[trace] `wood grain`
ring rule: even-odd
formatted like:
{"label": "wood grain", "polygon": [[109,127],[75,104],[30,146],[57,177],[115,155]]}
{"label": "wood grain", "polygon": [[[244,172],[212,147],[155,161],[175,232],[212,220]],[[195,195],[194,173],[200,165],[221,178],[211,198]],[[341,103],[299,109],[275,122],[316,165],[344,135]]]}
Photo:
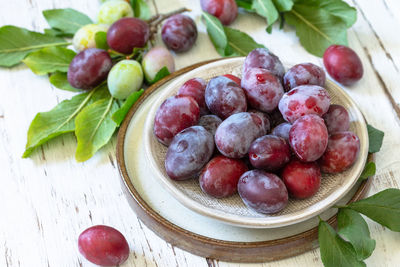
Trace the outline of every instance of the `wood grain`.
{"label": "wood grain", "polygon": [[[48,110],[61,101],[71,97],[72,93],[57,90],[49,84],[47,77],[38,77],[22,65],[12,69],[0,69],[0,215],[0,266],[55,266],[59,267],[84,266],[94,266],[86,261],[78,252],[76,243],[79,233],[88,227],[97,224],[105,224],[116,227],[127,237],[131,248],[131,254],[124,266],[205,266],[235,267],[240,266],[260,266],[229,263],[198,257],[166,243],[140,222],[132,211],[123,193],[115,160],[115,139],[87,162],[79,164],[74,161],[76,142],[74,135],[66,135],[51,142],[35,152],[30,159],[22,160],[21,156],[24,150],[26,135],[30,122],[37,112]],[[385,139],[381,152],[376,155],[378,172],[371,189],[371,194],[389,187],[400,187],[400,161],[398,154],[400,147],[400,120],[392,103],[400,104],[399,73],[395,70],[400,68],[400,44],[397,32],[400,27],[400,5],[398,0],[347,1],[359,10],[357,22],[349,32],[349,44],[361,57],[365,71],[364,79],[346,90],[358,104],[369,122],[376,127],[385,131]],[[42,30],[48,27],[41,13],[43,9],[72,7],[87,14],[94,19],[99,6],[99,1],[63,0],[1,0],[0,26],[11,24],[34,30]],[[265,20],[256,16],[240,14],[232,26],[248,33],[257,41],[262,43],[286,61],[311,62],[322,65],[321,59],[312,56],[301,47],[293,29],[287,26],[282,32],[276,26],[270,36],[265,31]],[[157,0],[159,12],[167,12],[183,6],[189,7],[194,11],[190,13],[198,25],[199,37],[192,50],[175,56],[177,70],[194,63],[219,57],[209,40],[202,22],[199,1],[179,0]],[[366,262],[369,266],[397,266],[400,261],[400,234],[392,232],[368,220],[372,236],[377,242],[376,250]],[[289,259],[266,263],[261,266],[322,266],[319,250],[309,252]],[[160,35],[155,42],[162,46]]]}

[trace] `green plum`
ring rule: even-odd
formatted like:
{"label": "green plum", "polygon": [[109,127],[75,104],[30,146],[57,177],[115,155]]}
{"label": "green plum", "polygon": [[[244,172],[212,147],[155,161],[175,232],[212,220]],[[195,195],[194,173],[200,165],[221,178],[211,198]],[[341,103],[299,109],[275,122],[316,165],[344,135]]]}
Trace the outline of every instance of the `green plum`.
{"label": "green plum", "polygon": [[103,24],[110,24],[110,25],[116,21],[124,17],[133,17],[134,13],[132,8],[128,2],[121,0],[112,0],[106,2],[101,5],[98,15],[98,23]]}
{"label": "green plum", "polygon": [[143,80],[143,72],[140,63],[134,60],[122,60],[113,66],[108,76],[108,87],[110,92],[112,96],[118,99],[125,99],[134,92],[139,90],[142,86]]}
{"label": "green plum", "polygon": [[170,73],[175,72],[175,66],[174,59],[171,53],[166,48],[162,47],[154,47],[147,52],[142,61],[143,70],[145,77],[148,82],[153,81],[156,75],[163,67],[167,67]]}
{"label": "green plum", "polygon": [[107,32],[109,27],[108,25],[104,24],[89,24],[80,28],[75,34],[72,41],[74,48],[79,52],[84,50],[88,48],[96,48],[95,36],[97,32]]}

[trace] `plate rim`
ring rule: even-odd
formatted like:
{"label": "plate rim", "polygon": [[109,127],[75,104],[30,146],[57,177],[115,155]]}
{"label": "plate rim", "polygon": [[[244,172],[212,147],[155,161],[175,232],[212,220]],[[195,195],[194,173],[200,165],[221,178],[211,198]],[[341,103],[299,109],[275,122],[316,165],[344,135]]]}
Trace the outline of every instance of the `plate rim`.
{"label": "plate rim", "polygon": [[[275,228],[290,225],[304,221],[313,217],[325,211],[333,206],[345,195],[351,190],[357,181],[356,177],[351,183],[346,183],[347,188],[340,188],[332,193],[327,197],[318,202],[323,208],[318,208],[317,202],[311,206],[306,208],[301,211],[277,217],[242,217],[205,206],[195,201],[180,190],[163,175],[159,169],[155,161],[151,156],[151,134],[146,133],[146,129],[152,129],[155,112],[168,94],[170,90],[165,90],[153,104],[149,111],[149,116],[146,120],[144,126],[144,140],[145,155],[156,176],[156,180],[164,186],[174,198],[187,208],[197,213],[219,221],[228,224],[241,227],[254,228]],[[343,97],[354,106],[357,117],[361,119],[360,123],[365,126],[363,133],[366,134],[367,132],[366,122],[358,106],[348,94],[338,85],[327,78],[327,82],[332,87],[339,90]],[[242,61],[245,57],[236,57],[234,58],[224,58],[210,64],[205,64],[200,67],[205,68],[209,65],[223,65],[225,61]],[[366,138],[366,145],[359,151],[359,157],[362,155],[368,156],[368,138]],[[180,76],[177,80],[172,82],[169,86],[173,87],[179,83],[182,79]],[[354,176],[359,177],[365,164],[365,160],[362,166]]]}

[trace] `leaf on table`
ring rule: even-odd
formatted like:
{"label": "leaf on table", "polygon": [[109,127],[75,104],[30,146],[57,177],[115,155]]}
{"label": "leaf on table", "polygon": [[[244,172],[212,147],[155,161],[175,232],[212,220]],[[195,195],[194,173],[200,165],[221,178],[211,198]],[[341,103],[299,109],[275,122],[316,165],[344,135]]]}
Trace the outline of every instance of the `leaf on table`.
{"label": "leaf on table", "polygon": [[48,23],[51,27],[59,30],[67,34],[73,34],[83,26],[94,22],[86,15],[76,10],[69,8],[64,9],[57,9],[43,10],[43,14]]}
{"label": "leaf on table", "polygon": [[370,232],[367,224],[363,217],[359,213],[349,209],[341,208],[339,211],[337,219],[338,223],[338,231],[339,235],[343,237],[349,241],[352,245],[357,255],[357,259],[361,261],[370,257],[375,248],[376,242],[370,236]]}
{"label": "leaf on table", "polygon": [[246,11],[253,12],[255,11],[252,8],[252,0],[236,0],[237,5],[242,8],[246,10]]}
{"label": "leaf on table", "polygon": [[145,91],[142,89],[138,91],[131,94],[125,101],[122,105],[117,111],[113,113],[112,117],[113,121],[117,124],[118,128],[126,116],[132,106],[133,106],[143,93]]}
{"label": "leaf on table", "polygon": [[68,81],[67,77],[67,73],[60,72],[56,72],[52,74],[51,75],[49,78],[50,83],[57,88],[63,90],[74,92],[82,92],[82,90],[72,87]]}
{"label": "leaf on table", "polygon": [[376,171],[376,164],[373,162],[368,162],[365,166],[363,171],[359,178],[359,180],[363,180],[367,179],[372,176],[375,175]]}
{"label": "leaf on table", "polygon": [[364,262],[357,259],[355,251],[351,244],[342,239],[329,224],[321,220],[318,227],[318,239],[320,247],[321,258],[323,263],[325,267],[351,267],[366,266]]}
{"label": "leaf on table", "polygon": [[108,143],[116,129],[117,125],[112,119],[112,114],[118,110],[118,105],[114,98],[110,96],[107,98],[99,100],[85,107],[77,116],[75,120],[76,128],[75,133],[77,138],[78,144],[75,157],[78,162],[82,162],[89,159],[102,147]]}
{"label": "leaf on table", "polygon": [[369,153],[372,153],[379,152],[381,148],[384,136],[384,132],[381,131],[368,124],[367,127],[369,139]]}
{"label": "leaf on table", "polygon": [[270,33],[272,29],[270,26],[276,21],[278,20],[279,14],[272,1],[273,0],[253,0],[252,7],[253,10],[259,15],[265,18],[267,22],[267,31]]}
{"label": "leaf on table", "polygon": [[361,213],[373,220],[384,226],[385,226],[393,231],[400,232],[400,190],[398,189],[391,188],[382,191],[376,194],[365,199],[360,200],[352,203],[346,206],[346,207]]}
{"label": "leaf on table", "polygon": [[340,0],[323,0],[325,1],[320,1],[320,6],[324,9],[328,10],[331,14],[340,18],[345,22],[347,27],[349,28],[350,27],[356,22],[357,18],[357,10],[353,7],[352,7],[345,2]]}
{"label": "leaf on table", "polygon": [[58,29],[52,28],[49,29],[44,29],[44,33],[47,35],[49,35],[59,37],[65,37],[72,38],[74,34],[66,33]]}
{"label": "leaf on table", "polygon": [[54,72],[58,71],[63,72],[67,72],[71,61],[75,57],[76,53],[69,49],[62,47],[47,47],[40,50],[30,53],[23,61],[35,74],[39,75],[43,75]]}
{"label": "leaf on table", "polygon": [[293,0],[273,0],[273,2],[276,8],[279,12],[283,12],[290,11],[294,5]]}
{"label": "leaf on table", "polygon": [[291,10],[291,11],[284,13],[285,21],[296,28],[296,33],[300,40],[300,42],[307,51],[312,54],[317,56],[322,57],[324,52],[329,46],[334,44],[347,45],[347,23],[333,11],[332,12],[333,7],[336,7],[336,3],[341,1],[329,1],[325,4],[322,3],[325,1],[319,1],[297,0]]}
{"label": "leaf on table", "polygon": [[15,65],[21,62],[29,53],[46,47],[55,46],[65,46],[69,44],[64,39],[57,37],[39,33],[30,31],[26,29],[13,26],[4,26],[0,28],[0,66],[10,67]]}
{"label": "leaf on table", "polygon": [[150,19],[151,15],[151,12],[149,7],[145,0],[130,0],[131,5],[134,12],[134,16],[143,20],[147,20]]}
{"label": "leaf on table", "polygon": [[95,39],[96,47],[100,49],[108,50],[109,48],[107,41],[107,33],[102,31],[95,33]]}
{"label": "leaf on table", "polygon": [[203,16],[207,29],[210,38],[216,50],[220,55],[224,57],[235,56],[245,56],[251,51],[256,48],[263,47],[265,46],[257,43],[247,34],[235,29],[228,27],[223,27],[220,21],[215,17],[203,11]]}
{"label": "leaf on table", "polygon": [[152,81],[148,81],[149,84],[153,84],[157,82],[167,76],[171,74],[170,73],[167,67],[165,66],[159,70]]}
{"label": "leaf on table", "polygon": [[226,51],[228,47],[228,40],[221,22],[215,17],[210,14],[206,12],[203,12],[202,16],[205,22],[208,34],[214,46],[218,53],[222,56],[227,56]]}
{"label": "leaf on table", "polygon": [[257,48],[265,48],[264,46],[255,42],[250,36],[245,33],[235,29],[227,27],[223,27],[228,40],[228,46],[234,51],[232,55],[246,56],[253,50]]}
{"label": "leaf on table", "polygon": [[51,110],[47,112],[42,112],[37,114],[31,123],[28,131],[26,148],[22,158],[28,158],[32,153],[34,149],[54,138],[65,133],[73,132],[75,129],[75,125],[74,120],[77,114],[88,104],[99,99],[109,96],[108,90],[106,86],[101,86],[91,91],[77,95],[68,100],[63,101]]}

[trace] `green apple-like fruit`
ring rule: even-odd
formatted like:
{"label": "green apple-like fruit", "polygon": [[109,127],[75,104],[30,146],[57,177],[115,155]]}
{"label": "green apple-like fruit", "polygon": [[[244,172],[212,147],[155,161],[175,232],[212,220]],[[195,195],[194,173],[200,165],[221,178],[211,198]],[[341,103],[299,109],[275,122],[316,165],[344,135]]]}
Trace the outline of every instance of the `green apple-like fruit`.
{"label": "green apple-like fruit", "polygon": [[72,41],[74,48],[79,52],[84,50],[88,48],[96,48],[95,36],[97,32],[107,32],[109,27],[108,25],[104,24],[89,24],[80,28],[75,34]]}
{"label": "green apple-like fruit", "polygon": [[112,0],[106,2],[101,5],[98,15],[98,23],[103,24],[108,24],[110,25],[116,21],[124,17],[133,17],[134,13],[132,8],[128,2],[121,0]]}
{"label": "green apple-like fruit", "polygon": [[151,49],[147,52],[143,59],[142,64],[143,70],[145,77],[148,82],[153,81],[156,75],[163,67],[167,67],[170,73],[175,72],[175,66],[174,59],[171,53],[166,48],[162,47],[155,47]]}

